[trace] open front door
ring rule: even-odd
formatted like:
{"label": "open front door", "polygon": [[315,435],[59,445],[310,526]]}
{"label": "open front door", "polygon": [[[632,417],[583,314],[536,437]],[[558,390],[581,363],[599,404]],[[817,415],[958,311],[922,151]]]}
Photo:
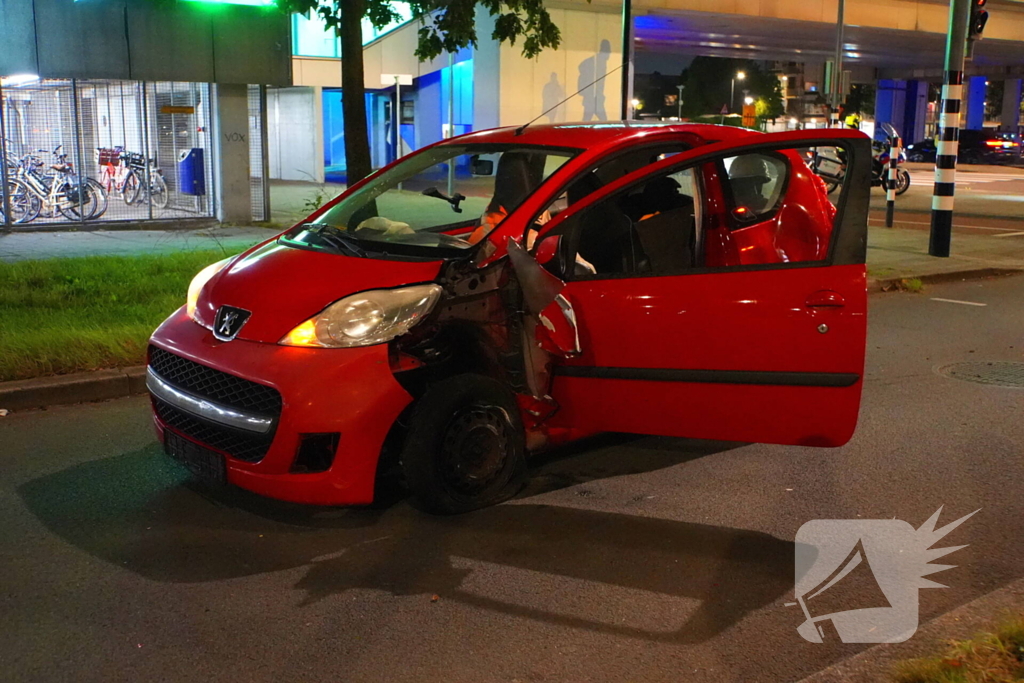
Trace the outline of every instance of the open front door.
{"label": "open front door", "polygon": [[[870,140],[856,131],[806,131],[745,138],[739,143],[716,143],[673,157],[611,184],[547,226],[545,233],[561,234],[569,260],[578,262],[563,294],[575,311],[582,353],[556,366],[552,395],[561,407],[551,422],[582,429],[813,446],[839,446],[849,441],[856,424],[861,393],[866,331],[865,251],[871,156]],[[810,161],[825,149],[846,164],[841,190],[828,196]]]}

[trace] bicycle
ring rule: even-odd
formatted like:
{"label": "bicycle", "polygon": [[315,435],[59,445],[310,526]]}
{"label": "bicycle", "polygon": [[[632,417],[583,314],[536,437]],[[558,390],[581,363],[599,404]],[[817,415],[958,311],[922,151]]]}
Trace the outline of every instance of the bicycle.
{"label": "bicycle", "polygon": [[[157,167],[155,158],[146,159],[144,155],[130,152],[125,152],[121,155],[129,169],[124,184],[132,188],[130,198],[126,193],[125,202],[130,204],[141,201],[149,203],[153,206],[162,209],[168,205],[169,199],[169,191],[161,169]],[[150,182],[145,182],[148,176]]]}
{"label": "bicycle", "polygon": [[127,154],[122,146],[110,148],[96,148],[95,152],[97,164],[100,166],[101,182],[109,196],[115,195],[127,204],[131,204],[139,193],[139,178],[126,163],[122,163],[122,156]]}
{"label": "bicycle", "polygon": [[69,220],[92,220],[103,215],[107,207],[107,194],[102,185],[92,178],[80,179],[74,172],[73,164],[67,160],[67,154],[59,153],[63,145],[58,145],[52,152],[58,163],[50,165],[50,173],[44,174],[39,170],[44,164],[39,156],[27,154],[19,161],[14,179],[9,181],[9,189],[12,219],[16,223],[27,223],[33,221],[44,212],[49,217],[63,216]]}

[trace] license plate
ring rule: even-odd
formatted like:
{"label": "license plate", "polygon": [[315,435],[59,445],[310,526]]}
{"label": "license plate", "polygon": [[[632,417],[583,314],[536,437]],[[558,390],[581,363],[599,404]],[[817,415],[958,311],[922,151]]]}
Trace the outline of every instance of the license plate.
{"label": "license plate", "polygon": [[226,483],[226,465],[224,456],[212,450],[205,448],[166,429],[164,437],[164,447],[165,453],[182,464],[196,476],[204,480],[221,484]]}

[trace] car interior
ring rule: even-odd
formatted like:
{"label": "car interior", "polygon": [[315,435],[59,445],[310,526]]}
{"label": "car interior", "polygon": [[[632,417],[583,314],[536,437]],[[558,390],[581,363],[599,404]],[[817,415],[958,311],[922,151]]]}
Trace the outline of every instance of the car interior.
{"label": "car interior", "polygon": [[581,219],[578,251],[580,255],[594,266],[597,274],[653,274],[679,271],[694,266],[696,249],[696,227],[694,198],[681,192],[681,184],[672,176],[661,176],[599,203],[585,212]]}

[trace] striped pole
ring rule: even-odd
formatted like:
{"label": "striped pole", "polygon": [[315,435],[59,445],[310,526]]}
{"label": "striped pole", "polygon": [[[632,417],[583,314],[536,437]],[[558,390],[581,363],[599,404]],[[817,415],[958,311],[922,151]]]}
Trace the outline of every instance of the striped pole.
{"label": "striped pole", "polygon": [[839,108],[842,97],[841,90],[844,48],[845,8],[845,0],[839,0],[837,10],[837,18],[835,51],[830,88],[830,128],[836,128],[842,125],[839,119]]}
{"label": "striped pole", "polygon": [[939,140],[937,147],[929,245],[929,254],[938,257],[949,257],[953,216],[956,167],[965,56],[971,0],[951,0],[942,99]]}
{"label": "striped pole", "polygon": [[886,227],[892,228],[893,226],[898,168],[898,161],[902,145],[899,136],[894,136],[890,143],[890,154],[888,170],[888,180],[886,192],[887,205],[886,208]]}

